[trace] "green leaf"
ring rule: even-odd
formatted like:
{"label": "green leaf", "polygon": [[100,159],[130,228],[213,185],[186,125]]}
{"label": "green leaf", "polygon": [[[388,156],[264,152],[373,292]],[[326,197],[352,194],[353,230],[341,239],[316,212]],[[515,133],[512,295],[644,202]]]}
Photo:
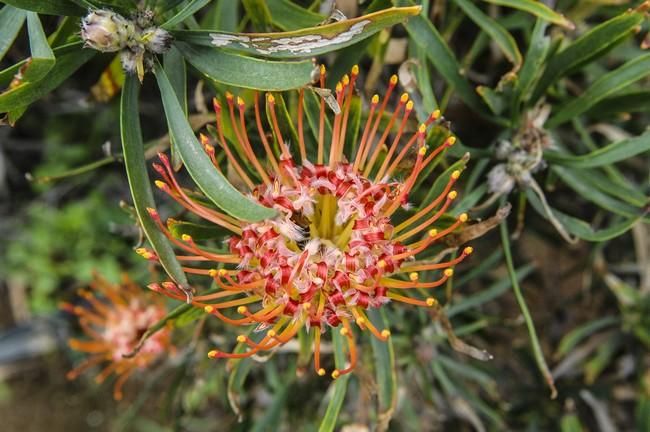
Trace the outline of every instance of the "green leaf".
{"label": "green leaf", "polygon": [[567,414],[562,417],[560,422],[561,432],[583,432],[584,430],[578,417],[574,414]]}
{"label": "green leaf", "polygon": [[[47,79],[42,79],[36,82],[25,82],[17,87],[0,94],[0,112],[6,112],[27,106],[49,93],[56,88],[81,66],[97,53],[93,50],[81,50],[82,42],[75,43],[66,45],[54,50],[57,57],[55,65],[51,68],[47,74]],[[7,75],[12,76],[17,72],[19,68],[25,67],[29,70],[28,61],[24,61],[5,70],[0,73],[2,83]],[[58,53],[66,53],[59,56]]]}
{"label": "green leaf", "polygon": [[[618,237],[630,229],[639,219],[638,217],[626,219],[619,223],[597,231],[592,228],[589,223],[571,216],[565,214],[557,210],[551,208],[553,215],[566,229],[570,233],[584,240],[598,242],[609,240]],[[541,202],[535,193],[531,190],[526,190],[526,197],[536,212],[546,219],[548,218]]]}
{"label": "green leaf", "polygon": [[477,86],[476,91],[481,97],[485,103],[495,115],[500,115],[505,108],[506,102],[503,96],[500,92],[494,90],[489,87],[485,86]]}
{"label": "green leaf", "polygon": [[253,24],[254,28],[259,29],[268,29],[271,24],[271,15],[265,0],[240,0],[246,12],[246,15],[249,17]]}
{"label": "green leaf", "polygon": [[266,0],[266,4],[271,15],[271,19],[274,25],[283,30],[288,31],[313,27],[318,25],[325,20],[324,16],[299,6],[289,0]]}
{"label": "green leaf", "polygon": [[[308,89],[306,89],[304,97],[304,111],[309,129],[312,132],[313,140],[316,145],[312,148],[308,148],[308,157],[312,160],[316,159],[318,137],[319,131],[320,108],[321,98],[314,92]],[[325,146],[331,142],[332,128],[331,122],[329,116],[326,115],[324,125],[324,142]],[[325,110],[329,109],[326,104]],[[327,153],[327,148],[325,148],[325,153]]]}
{"label": "green leaf", "polygon": [[352,149],[355,149],[358,143],[361,123],[362,110],[362,102],[360,97],[352,97],[349,111],[348,124],[344,143],[346,150],[345,154],[351,154]]}
{"label": "green leaf", "polygon": [[169,30],[183,22],[186,19],[192,16],[212,0],[194,0],[189,3],[175,15],[166,21],[161,27]]}
{"label": "green leaf", "polygon": [[[387,430],[388,424],[392,416],[397,403],[397,379],[394,350],[391,338],[382,341],[371,335],[371,344],[373,352],[378,395],[378,425],[377,430]],[[368,310],[368,317],[377,328],[384,329],[389,327],[385,315],[385,311],[380,311],[375,308]]]}
{"label": "green leaf", "polygon": [[271,404],[267,406],[264,414],[254,425],[250,430],[252,432],[263,432],[279,430],[281,429],[282,414],[287,409],[286,404],[289,393],[290,386],[292,383],[290,378],[288,381],[284,381],[282,386],[274,391]]}
{"label": "green leaf", "polygon": [[10,47],[20,31],[25,20],[26,14],[24,10],[18,9],[10,5],[5,5],[0,11],[0,61],[2,59]]}
{"label": "green leaf", "polygon": [[596,319],[574,329],[561,338],[556,354],[558,357],[566,355],[583,340],[587,337],[601,329],[619,322],[619,318],[614,316],[610,316],[602,318]]}
{"label": "green leaf", "polygon": [[73,0],[79,3],[90,4],[97,8],[105,7],[119,12],[126,16],[130,15],[137,10],[138,5],[135,3],[139,0]]}
{"label": "green leaf", "polygon": [[[164,55],[163,60],[164,68],[170,81],[183,110],[184,115],[187,117],[188,112],[187,103],[187,76],[184,58],[178,49],[173,45],[170,50]],[[173,139],[170,139],[170,144],[172,164],[173,168],[177,171],[181,168],[182,162]]]}
{"label": "green leaf", "polygon": [[78,38],[79,32],[79,21],[77,17],[73,17],[67,16],[60,20],[59,24],[55,31],[48,36],[48,42],[52,48],[56,48],[68,43],[74,42]]}
{"label": "green leaf", "polygon": [[176,144],[180,155],[189,173],[197,185],[212,202],[229,214],[239,219],[250,221],[257,221],[275,216],[275,211],[254,202],[237,191],[214,166],[198,141],[184,114],[173,88],[165,72],[160,65],[155,63],[155,72],[171,136]]}
{"label": "green leaf", "polygon": [[[345,374],[334,381],[331,386],[333,389],[326,411],[321,421],[319,428],[319,432],[333,432],[336,426],[339,413],[344,401],[347,389],[347,385],[350,378],[350,374]],[[344,338],[335,328],[331,333],[333,341],[335,361],[335,367],[338,369],[344,369],[346,360],[344,350]]]}
{"label": "green leaf", "polygon": [[220,30],[232,32],[236,31],[238,23],[238,10],[239,2],[230,0],[219,0],[204,16],[201,20],[201,28],[204,28]]}
{"label": "green leaf", "polygon": [[636,408],[636,418],[637,430],[641,431],[646,430],[650,430],[650,396],[648,396],[640,393]]}
{"label": "green leaf", "polygon": [[140,89],[140,85],[136,77],[132,74],[127,74],[121,98],[120,123],[124,162],[135,208],[142,228],[146,236],[159,258],[161,264],[169,276],[177,283],[183,287],[187,287],[188,283],[181,265],[177,260],[173,249],[165,235],[160,231],[148,213],[147,208],[155,208],[155,204],[146,165],[140,123],[138,98]]}
{"label": "green leaf", "polygon": [[[449,307],[447,311],[447,316],[450,318],[467,310],[474,309],[481,305],[498,297],[505,293],[512,285],[512,280],[508,277],[504,277],[491,285],[485,289],[466,297]],[[517,281],[522,281],[535,270],[533,265],[528,264],[516,270],[515,275]]]}
{"label": "green leaf", "polygon": [[[274,93],[275,101],[275,109],[278,121],[280,132],[284,139],[290,142],[297,143],[299,139],[297,131],[290,114],[284,96],[280,93]],[[266,112],[268,124],[272,124],[272,120],[270,108],[268,104],[266,104]],[[276,149],[279,149],[279,140],[273,127],[271,131],[276,144]]]}
{"label": "green leaf", "polygon": [[175,44],[191,65],[210,78],[218,82],[234,86],[261,90],[280,91],[298,88],[310,83],[313,66],[311,61],[271,61],[253,58],[231,53],[224,50],[197,46],[177,41]]}
{"label": "green leaf", "polygon": [[622,342],[621,338],[617,335],[612,335],[603,342],[599,344],[595,355],[585,363],[584,367],[585,381],[587,385],[593,384],[601,374],[611,363],[615,354],[620,346]]}
{"label": "green leaf", "polygon": [[469,160],[467,156],[456,161],[450,166],[443,173],[438,176],[425,197],[421,202],[417,210],[421,210],[426,207],[436,198],[441,194],[448,183],[453,172],[457,170],[463,172]]}
{"label": "green leaf", "polygon": [[82,16],[86,14],[87,10],[77,5],[73,2],[69,0],[3,0],[4,3],[14,6],[18,8],[43,14],[55,15],[59,15]]}
{"label": "green leaf", "polygon": [[192,307],[177,317],[174,321],[174,327],[179,328],[185,327],[193,323],[197,320],[201,318],[206,316],[205,312],[200,308]]}
{"label": "green leaf", "polygon": [[185,234],[189,235],[196,240],[206,240],[223,239],[231,233],[228,230],[215,224],[206,225],[183,221],[171,220],[167,220],[167,225],[171,234],[175,237],[180,239]]}
{"label": "green leaf", "polygon": [[[444,78],[450,86],[453,86],[459,97],[470,107],[480,113],[486,114],[485,107],[474,91],[472,87],[460,71],[460,66],[455,56],[440,34],[426,16],[419,15],[410,19],[405,25],[408,32],[413,41],[424,50],[432,64]],[[394,0],[394,3],[401,5],[412,5],[411,0]]]}
{"label": "green leaf", "polygon": [[533,29],[528,49],[524,61],[523,65],[518,75],[518,79],[515,88],[514,107],[513,111],[519,110],[519,103],[522,101],[527,101],[534,86],[541,76],[544,71],[544,63],[547,57],[551,44],[549,36],[545,36],[545,32],[547,25],[544,20],[538,19]]}
{"label": "green leaf", "polygon": [[596,188],[591,186],[589,179],[580,169],[569,169],[555,165],[552,169],[567,185],[583,197],[604,209],[617,214],[630,217],[641,216],[641,210],[633,206],[626,204],[610,195],[601,191]]}
{"label": "green leaf", "polygon": [[[246,379],[251,370],[254,363],[252,358],[248,357],[238,359],[229,359],[228,364],[230,372],[228,378],[227,391],[227,395],[230,406],[238,417],[241,422],[242,416],[240,405],[240,395],[243,391]],[[248,345],[244,342],[238,343],[233,351],[235,353],[243,353],[248,349]],[[248,331],[248,336],[255,341],[259,341],[263,337],[264,333],[252,333],[252,329]]]}
{"label": "green leaf", "polygon": [[482,0],[490,3],[513,8],[532,14],[544,20],[561,26],[570,29],[574,29],[575,27],[573,23],[561,14],[554,11],[544,4],[543,2],[535,0]]}
{"label": "green leaf", "polygon": [[488,16],[483,12],[469,0],[454,0],[457,5],[464,11],[466,15],[480,27],[484,32],[488,34],[508,59],[514,66],[515,71],[519,69],[522,63],[522,56],[512,35],[500,24],[494,19]]}
{"label": "green leaf", "polygon": [[549,128],[553,128],[583,113],[600,101],[608,96],[617,92],[637,81],[644,78],[650,74],[650,54],[646,54],[632,59],[616,69],[604,75],[591,85],[583,94],[576,98],[573,98],[545,123],[545,127]]}
{"label": "green leaf", "polygon": [[557,151],[544,151],[544,159],[564,166],[576,168],[591,168],[609,165],[622,161],[642,153],[650,152],[650,131],[638,136],[613,143],[587,154],[577,156]]}
{"label": "green leaf", "polygon": [[549,60],[548,65],[533,94],[532,101],[536,101],[545,92],[548,87],[567,74],[576,70],[605,54],[632,35],[644,20],[644,14],[636,11],[628,11],[595,27],[577,39]]}
{"label": "green leaf", "polygon": [[[632,183],[627,178],[623,177],[622,178],[605,175],[598,169],[580,169],[579,174],[585,183],[607,194],[618,198],[622,201],[626,202],[636,207],[641,208],[645,207],[649,203],[650,199],[639,186]],[[613,164],[603,167],[603,170],[613,168]]]}
{"label": "green leaf", "polygon": [[26,82],[36,82],[43,78],[52,68],[56,61],[55,56],[50,46],[39,18],[35,12],[26,12],[31,55],[31,61],[27,69],[23,74],[23,80]]}
{"label": "green leaf", "polygon": [[588,110],[587,114],[591,117],[602,119],[610,120],[618,115],[636,112],[650,112],[650,90],[632,90],[617,94],[602,100]]}
{"label": "green leaf", "polygon": [[227,33],[208,30],[188,31],[177,31],[173,32],[176,38],[182,41],[207,47],[225,49],[247,55],[253,55],[269,58],[310,58],[346,47],[369,37],[383,29],[402,22],[408,18],[419,13],[420,7],[407,7],[405,8],[392,8],[355,18],[321,26],[306,28],[289,32],[265,33]]}

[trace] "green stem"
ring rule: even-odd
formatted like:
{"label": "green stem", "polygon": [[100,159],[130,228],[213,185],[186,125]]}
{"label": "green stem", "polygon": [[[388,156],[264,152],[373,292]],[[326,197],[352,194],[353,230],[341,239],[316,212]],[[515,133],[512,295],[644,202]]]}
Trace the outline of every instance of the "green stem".
{"label": "green stem", "polygon": [[526,324],[528,330],[529,336],[533,350],[534,358],[539,369],[551,391],[551,399],[557,398],[557,392],[554,381],[544,357],[538,338],[533,321],[519,285],[513,263],[511,248],[510,249],[509,235],[506,221],[503,221],[500,226],[501,239],[507,267],[513,290]]}

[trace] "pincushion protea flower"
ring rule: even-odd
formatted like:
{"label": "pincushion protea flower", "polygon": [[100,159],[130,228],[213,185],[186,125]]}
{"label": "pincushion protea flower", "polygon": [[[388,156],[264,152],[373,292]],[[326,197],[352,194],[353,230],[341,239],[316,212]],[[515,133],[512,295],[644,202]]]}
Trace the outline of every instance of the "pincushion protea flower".
{"label": "pincushion protea flower", "polygon": [[[206,205],[205,200],[181,187],[166,155],[160,154],[161,164],[153,165],[162,178],[156,185],[189,211],[233,233],[227,240],[228,253],[220,253],[198,244],[187,234],[177,239],[152,208],[150,214],[159,227],[184,254],[178,256],[188,273],[209,276],[216,282],[217,292],[193,296],[192,304],[230,324],[238,326],[257,325],[256,330],[266,332],[257,342],[242,333],[236,341],[249,347],[243,352],[209,351],[210,358],[242,358],[277,347],[289,341],[302,328],[310,329],[313,335],[314,367],[319,376],[326,374],[320,359],[321,335],[329,329],[340,332],[347,340],[348,366],[330,373],[333,378],[353,371],[358,359],[353,327],[370,331],[377,339],[386,340],[390,335],[389,329],[376,327],[367,316],[367,310],[394,301],[430,308],[439,307],[435,297],[419,298],[417,292],[443,285],[453,273],[452,268],[473,252],[468,246],[459,256],[449,261],[416,260],[417,256],[465,222],[468,215],[462,214],[443,229],[434,227],[458,194],[451,189],[461,172],[453,171],[442,194],[414,214],[406,214],[408,198],[419,176],[441,152],[456,141],[449,135],[442,145],[429,152],[425,143],[426,129],[440,117],[439,111],[434,112],[412,135],[405,131],[414,106],[405,92],[391,113],[386,107],[397,84],[397,76],[391,77],[383,102],[377,95],[373,97],[360,141],[356,143],[345,142],[358,70],[357,66],[336,85],[335,97],[337,104],[329,146],[325,142],[325,101],[321,98],[317,145],[314,162],[309,161],[303,130],[304,90],[299,90],[298,111],[298,155],[292,154],[281,132],[274,95],[268,94],[266,101],[272,130],[277,142],[277,154],[268,139],[261,117],[259,95],[254,98],[255,127],[265,153],[265,161],[254,151],[246,120],[244,100],[227,93],[227,114],[215,98],[216,140],[228,161],[247,186],[254,200],[278,211],[275,218],[253,223],[242,221]],[[186,293],[173,283],[150,285],[153,290],[179,300],[186,300]],[[415,153],[415,162],[404,180],[396,179],[397,169]],[[220,169],[211,140],[202,134],[201,141],[216,169]],[[440,271],[436,280],[421,281],[419,271]],[[225,139],[226,120],[234,133],[236,149]],[[150,259],[157,259],[152,251],[141,249],[140,253]],[[319,82],[325,88],[325,68],[321,66]],[[383,118],[388,123],[380,133]],[[213,268],[202,267],[207,261]],[[352,148],[346,157],[345,147]]]}
{"label": "pincushion protea flower", "polygon": [[108,363],[96,377],[96,381],[100,383],[114,373],[118,376],[114,386],[114,397],[117,401],[122,398],[122,387],[131,374],[150,365],[164,354],[174,350],[170,343],[171,331],[166,328],[159,331],[145,341],[135,357],[127,356],[133,352],[145,331],[166,316],[166,310],[160,297],[154,297],[125,277],[123,283],[114,285],[96,275],[88,290],[80,290],[79,295],[86,301],[85,305],[74,305],[67,303],[60,305],[63,309],[77,316],[80,327],[89,339],[82,340],[74,338],[69,340],[69,346],[75,350],[88,353],[89,357],[67,374],[68,379],[75,379],[86,370],[102,363]]}

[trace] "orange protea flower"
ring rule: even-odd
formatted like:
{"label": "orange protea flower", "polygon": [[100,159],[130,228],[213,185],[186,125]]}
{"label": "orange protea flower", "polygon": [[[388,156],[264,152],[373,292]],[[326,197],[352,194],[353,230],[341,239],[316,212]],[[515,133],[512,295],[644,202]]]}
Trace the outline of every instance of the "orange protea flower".
{"label": "orange protea flower", "polygon": [[[449,261],[416,260],[417,256],[465,222],[469,216],[462,214],[452,222],[433,228],[458,194],[451,189],[461,172],[452,173],[442,193],[424,208],[409,214],[408,198],[419,176],[441,152],[456,141],[449,135],[441,145],[429,152],[425,143],[426,129],[440,118],[437,110],[412,134],[407,133],[407,125],[414,105],[404,93],[391,113],[386,107],[397,84],[397,76],[391,78],[383,101],[376,95],[372,98],[369,113],[359,143],[345,142],[358,70],[357,66],[337,84],[331,105],[336,108],[329,145],[325,145],[326,100],[321,99],[317,139],[310,153],[316,157],[310,162],[303,132],[304,89],[299,90],[297,121],[297,161],[280,131],[274,95],[269,94],[266,99],[270,122],[277,144],[275,152],[262,123],[258,94],[254,99],[255,122],[266,160],[261,160],[253,149],[246,122],[244,101],[227,93],[227,121],[223,117],[222,107],[215,98],[216,126],[215,138],[229,162],[249,188],[251,197],[263,205],[277,210],[277,217],[253,223],[242,221],[208,206],[201,196],[187,191],[179,185],[167,156],[160,154],[161,165],[153,165],[162,178],[156,185],[189,211],[232,232],[228,240],[228,253],[220,253],[198,244],[187,234],[177,239],[152,208],[149,213],[173,244],[186,253],[177,257],[182,263],[196,262],[196,268],[188,265],[183,269],[188,273],[210,276],[219,291],[193,296],[192,304],[230,324],[241,326],[255,325],[267,333],[258,341],[241,334],[236,341],[248,345],[247,351],[232,353],[216,350],[208,352],[210,358],[241,358],[272,349],[289,341],[302,328],[312,329],[315,371],[321,376],[326,373],[320,362],[321,335],[328,329],[338,329],[347,342],[349,366],[331,372],[333,378],[353,371],[358,359],[353,326],[370,331],[377,339],[386,340],[390,335],[389,329],[376,327],[367,316],[367,310],[395,301],[431,308],[439,307],[434,297],[418,298],[420,290],[441,286],[453,273],[452,267],[472,253],[472,248],[466,247],[459,256]],[[173,282],[150,285],[153,290],[179,300],[186,300],[186,293]],[[202,135],[200,140],[216,169],[220,169],[210,138]],[[405,179],[397,180],[397,171],[410,157],[415,159]],[[441,272],[435,281],[422,281],[418,272],[432,270]],[[236,152],[226,139],[224,120],[235,135]],[[325,88],[325,68],[320,67],[320,87]],[[157,259],[152,251],[142,249],[140,253],[150,259]]]}
{"label": "orange protea flower", "polygon": [[136,356],[127,356],[134,351],[141,337],[149,327],[161,320],[166,314],[166,310],[161,299],[150,295],[125,277],[123,283],[114,285],[96,275],[88,290],[80,290],[79,294],[87,303],[82,306],[63,303],[61,308],[76,315],[83,332],[90,338],[82,340],[74,338],[69,340],[69,345],[72,349],[90,354],[90,356],[67,374],[68,379],[75,379],[87,369],[105,362],[109,363],[95,378],[99,384],[114,373],[118,376],[114,386],[114,397],[117,401],[122,398],[122,387],[132,373],[149,366],[163,354],[173,349],[170,342],[171,330],[165,327],[147,339],[139,349]]}

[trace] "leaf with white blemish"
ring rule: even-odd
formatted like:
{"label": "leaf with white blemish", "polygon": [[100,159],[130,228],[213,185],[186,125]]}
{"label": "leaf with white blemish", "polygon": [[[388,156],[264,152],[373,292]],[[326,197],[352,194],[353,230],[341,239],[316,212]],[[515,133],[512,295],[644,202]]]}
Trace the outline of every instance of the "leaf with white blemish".
{"label": "leaf with white blemish", "polygon": [[310,57],[334,51],[365,39],[383,29],[405,21],[408,17],[416,15],[421,11],[419,5],[410,7],[394,7],[356,18],[319,26],[288,32],[266,33],[231,33],[202,30],[173,31],[176,39],[193,44],[227,49],[242,53],[271,58]]}

